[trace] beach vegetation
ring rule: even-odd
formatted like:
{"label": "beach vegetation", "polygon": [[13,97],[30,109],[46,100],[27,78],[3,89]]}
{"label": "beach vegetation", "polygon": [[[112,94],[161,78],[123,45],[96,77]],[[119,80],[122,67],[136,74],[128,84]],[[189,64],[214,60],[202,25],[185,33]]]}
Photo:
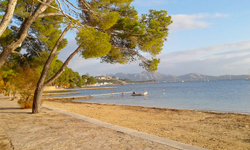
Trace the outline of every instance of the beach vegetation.
{"label": "beach vegetation", "polygon": [[[13,69],[9,69],[12,71],[11,80],[10,80],[4,84],[9,85],[9,87],[4,87],[5,90],[9,90],[9,95],[12,95],[12,100],[16,98],[16,94],[19,94],[20,96],[19,98],[24,100],[22,101],[27,101],[31,95],[33,99],[33,93],[36,86],[37,81],[39,77],[39,72],[27,65],[20,67],[22,66],[17,65]],[[5,75],[8,73],[4,73]]]}
{"label": "beach vegetation", "polygon": [[98,81],[95,79],[96,78],[92,76],[87,79],[87,84],[94,84]]}
{"label": "beach vegetation", "polygon": [[4,95],[9,96],[10,96],[13,91],[14,91],[14,87],[12,83],[13,83],[13,79],[16,75],[16,73],[12,70],[9,70],[1,72],[1,82],[0,87],[2,92],[3,90]]}
{"label": "beach vegetation", "polygon": [[[46,57],[45,56],[49,54],[46,52],[42,52],[40,56],[42,57],[27,56],[25,57],[26,61],[22,61],[22,59],[19,55],[15,54],[11,56],[7,63],[0,70],[0,92],[6,94],[4,95],[10,96],[14,99],[16,98],[16,94],[19,94],[22,98],[24,102],[25,96],[29,97],[31,94],[33,97],[34,89],[36,88],[36,84],[38,80],[42,70],[44,62],[46,61]],[[78,72],[74,72],[71,68],[66,67],[65,72],[57,79],[56,79],[52,85],[56,86],[73,87],[77,86],[81,87],[82,85],[82,81],[81,77]],[[55,60],[51,66],[50,70],[48,75],[50,75],[57,71],[59,67],[62,63],[60,60]]]}
{"label": "beach vegetation", "polygon": [[[46,59],[42,61],[43,69],[39,68],[40,72],[40,77],[38,80],[34,94],[33,108],[32,113],[39,113],[41,106],[41,98],[44,87],[48,85],[55,84],[56,80],[62,75],[71,59],[78,53],[85,59],[97,58],[106,63],[119,63],[124,64],[137,61],[139,65],[148,71],[153,72],[157,70],[157,66],[160,61],[156,56],[162,51],[163,42],[167,39],[168,33],[168,26],[172,23],[171,18],[166,11],[149,10],[149,14],[142,14],[140,17],[134,7],[129,5],[133,0],[124,0],[120,1],[114,0],[89,1],[79,0],[77,5],[64,1],[47,0],[42,2],[38,1],[17,1],[17,6],[11,19],[17,23],[8,25],[9,31],[5,33],[6,37],[11,37],[10,43],[1,46],[2,53],[0,55],[0,68],[8,59],[13,52],[21,56],[20,50],[26,49],[27,55],[39,57],[43,51],[48,52]],[[76,40],[78,47],[72,52],[61,66],[55,68],[56,72],[50,73],[53,64],[56,60],[58,54],[68,43],[64,37],[69,30],[76,31]],[[10,1],[4,0],[1,3],[2,10],[6,15],[7,5]],[[79,81],[83,78],[71,78],[72,81]],[[62,3],[68,7],[63,9],[60,4]],[[144,57],[144,53],[150,54],[150,57]]]}
{"label": "beach vegetation", "polygon": [[82,78],[82,82],[84,86],[86,84],[89,77],[90,77],[88,73],[86,73],[86,74],[81,76]]}
{"label": "beach vegetation", "polygon": [[20,92],[20,99],[18,100],[18,104],[19,104],[21,108],[32,108],[33,100],[33,96],[31,92],[27,91],[24,91]]}

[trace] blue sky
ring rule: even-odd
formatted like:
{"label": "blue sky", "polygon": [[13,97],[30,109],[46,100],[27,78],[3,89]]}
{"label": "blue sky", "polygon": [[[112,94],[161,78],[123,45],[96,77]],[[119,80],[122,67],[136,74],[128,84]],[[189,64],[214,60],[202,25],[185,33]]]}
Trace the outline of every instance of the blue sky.
{"label": "blue sky", "polygon": [[[158,57],[162,59],[157,72],[168,74],[181,75],[189,73],[198,73],[210,75],[217,75],[230,74],[235,75],[244,74],[248,74],[250,70],[250,1],[248,0],[166,0],[135,0],[132,4],[140,14],[148,13],[148,9],[167,10],[173,21],[169,28],[169,35],[168,39],[164,44],[163,50]],[[139,73],[143,71],[136,62],[126,65],[114,64],[116,65],[100,63],[100,60],[92,59],[85,60],[79,56],[75,56],[73,60],[69,63],[69,67],[81,74],[89,73],[91,75],[98,75],[110,73],[114,74],[119,72],[126,73]],[[74,33],[70,33],[68,36],[69,43],[67,47],[61,51],[58,59],[65,60],[68,54],[77,47],[74,41]]]}

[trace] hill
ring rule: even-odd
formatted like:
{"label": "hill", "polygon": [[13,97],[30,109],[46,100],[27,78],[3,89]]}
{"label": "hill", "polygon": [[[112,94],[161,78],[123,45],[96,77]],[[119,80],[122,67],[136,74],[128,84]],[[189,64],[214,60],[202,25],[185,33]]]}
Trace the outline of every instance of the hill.
{"label": "hill", "polygon": [[196,73],[191,73],[179,76],[173,75],[168,75],[157,72],[153,73],[149,73],[149,72],[144,71],[141,73],[133,74],[129,74],[119,73],[112,75],[114,74],[106,74],[108,75],[117,77],[121,79],[128,79],[132,81],[142,81],[151,80],[162,81],[171,82],[190,81],[196,81],[221,80],[230,80],[230,78],[233,80],[241,79],[245,79],[249,76],[247,75],[227,75],[215,76],[207,75]]}

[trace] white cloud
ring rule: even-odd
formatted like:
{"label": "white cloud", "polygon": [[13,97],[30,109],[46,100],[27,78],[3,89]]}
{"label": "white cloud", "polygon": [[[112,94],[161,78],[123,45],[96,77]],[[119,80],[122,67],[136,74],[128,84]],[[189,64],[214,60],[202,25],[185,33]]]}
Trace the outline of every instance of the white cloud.
{"label": "white cloud", "polygon": [[220,45],[211,46],[197,49],[185,50],[176,52],[161,54],[161,59],[179,60],[190,59],[195,59],[211,57],[213,56],[214,58],[217,55],[224,55],[222,56],[229,55],[234,55],[239,54],[243,52],[242,50],[244,50],[244,55],[248,53],[250,53],[250,41],[244,41],[242,42],[232,43]]}
{"label": "white cloud", "polygon": [[172,15],[171,14],[173,22],[170,26],[170,31],[175,31],[186,30],[200,28],[205,28],[210,26],[212,24],[206,21],[207,18],[215,18],[224,17],[228,16],[228,15],[216,13],[217,14],[210,15],[212,14],[200,14],[188,15],[184,14]]}
{"label": "white cloud", "polygon": [[247,74],[249,67],[250,59],[250,41],[246,41],[242,42],[232,43],[207,47],[176,52],[163,54],[161,56],[161,63],[159,66],[159,72],[175,74],[179,75],[193,72],[207,74],[215,75],[230,74]]}

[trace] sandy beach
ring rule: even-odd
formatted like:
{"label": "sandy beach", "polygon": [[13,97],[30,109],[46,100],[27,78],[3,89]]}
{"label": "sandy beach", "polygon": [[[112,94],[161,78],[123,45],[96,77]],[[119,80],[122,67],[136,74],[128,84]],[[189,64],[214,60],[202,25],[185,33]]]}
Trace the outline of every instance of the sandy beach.
{"label": "sandy beach", "polygon": [[66,150],[70,149],[75,150],[114,150],[112,149],[121,150],[140,150],[144,149],[151,150],[176,150],[176,148],[169,147],[168,145],[162,144],[120,132],[103,127],[72,116],[54,111],[46,108],[42,108],[42,112],[38,114],[31,114],[31,109],[21,109],[15,101],[10,101],[10,98],[2,97],[0,93],[0,150],[36,150],[40,149],[49,150]]}
{"label": "sandy beach", "polygon": [[[191,110],[183,110],[159,108],[132,106],[117,105],[107,104],[72,102],[68,100],[44,100],[43,104],[52,107],[82,115],[102,121],[154,135],[164,138],[208,149],[246,150],[250,148],[250,114],[223,113]],[[20,109],[16,101],[12,101],[8,98],[0,95],[0,149],[56,149],[60,148],[81,149],[176,149],[166,145],[125,134],[120,134],[119,132],[112,130],[63,114],[53,111],[43,107],[41,113],[37,114],[31,114],[31,109]]]}
{"label": "sandy beach", "polygon": [[166,109],[162,108],[156,108],[133,106],[129,106],[106,104],[86,103],[63,101],[44,101],[44,104],[53,107],[72,112],[113,124],[129,128],[154,135],[192,145],[209,149],[243,150],[250,149],[250,115],[248,114],[222,113],[218,112],[212,112],[189,110]]}

